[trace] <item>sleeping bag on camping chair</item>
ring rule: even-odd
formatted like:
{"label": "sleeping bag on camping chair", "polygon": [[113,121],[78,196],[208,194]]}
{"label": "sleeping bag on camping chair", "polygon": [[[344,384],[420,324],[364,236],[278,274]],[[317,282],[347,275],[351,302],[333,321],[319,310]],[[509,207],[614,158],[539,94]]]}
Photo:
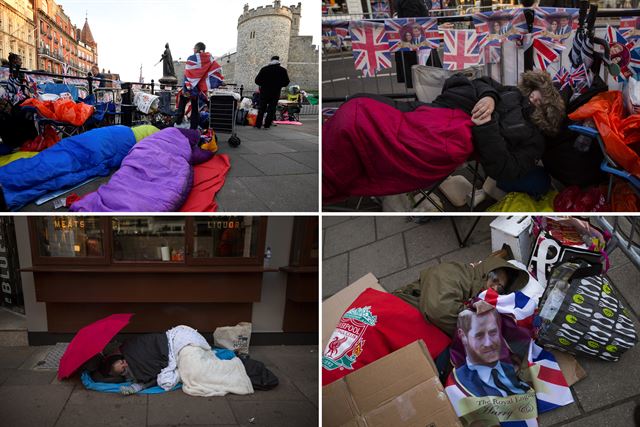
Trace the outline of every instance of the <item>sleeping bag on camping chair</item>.
{"label": "sleeping bag on camping chair", "polygon": [[387,103],[367,97],[358,97],[345,102],[323,126],[322,148],[323,152],[323,203],[337,202],[352,196],[378,196],[403,193],[431,186],[449,175],[469,158],[473,150],[470,116],[462,111],[421,105],[411,111],[403,111]]}
{"label": "sleeping bag on camping chair", "polygon": [[156,212],[175,211],[180,208],[188,196],[193,184],[193,165],[210,159],[214,154],[198,148],[199,132],[187,129],[166,128],[145,138],[134,146],[122,162],[120,169],[111,176],[109,182],[99,187],[97,191],[89,194],[70,206],[70,210],[80,212],[133,211],[136,212]]}
{"label": "sleeping bag on camping chair", "polygon": [[134,135],[130,128],[118,125],[97,129],[63,139],[53,146],[30,158],[17,160],[0,168],[0,184],[4,192],[4,197],[9,210],[17,210],[41,196],[57,190],[68,188],[81,183],[94,176],[107,176],[115,168],[119,167],[122,160],[136,142]]}

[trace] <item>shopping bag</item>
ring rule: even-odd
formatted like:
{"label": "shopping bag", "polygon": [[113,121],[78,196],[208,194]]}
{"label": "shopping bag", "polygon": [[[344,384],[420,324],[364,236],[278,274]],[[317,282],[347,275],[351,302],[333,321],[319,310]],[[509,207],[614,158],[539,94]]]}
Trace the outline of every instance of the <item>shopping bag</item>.
{"label": "shopping bag", "polygon": [[412,73],[417,99],[422,102],[432,102],[437,96],[441,94],[444,83],[451,76],[457,74],[462,74],[471,79],[477,78],[482,76],[484,67],[479,65],[470,67],[460,70],[448,70],[441,68],[422,65],[414,65],[412,68]]}
{"label": "shopping bag", "polygon": [[529,273],[536,278],[541,285],[546,286],[553,267],[564,262],[579,260],[587,261],[595,269],[599,269],[596,273],[601,273],[604,261],[604,272],[608,267],[608,259],[606,255],[605,248],[609,236],[587,221],[577,218],[547,217],[534,217],[534,230],[535,242],[528,266]]}
{"label": "shopping bag", "polygon": [[618,361],[621,355],[638,343],[637,334],[629,312],[621,303],[612,282],[602,275],[593,275],[589,264],[582,261],[571,263],[563,263],[554,268],[546,290],[540,302],[540,311],[535,321],[539,329],[537,343],[548,348],[553,348],[576,355],[583,355],[608,361]]}
{"label": "shopping bag", "polygon": [[217,327],[213,334],[214,342],[214,346],[232,350],[238,354],[248,355],[252,326],[251,322],[241,322],[234,326]]}

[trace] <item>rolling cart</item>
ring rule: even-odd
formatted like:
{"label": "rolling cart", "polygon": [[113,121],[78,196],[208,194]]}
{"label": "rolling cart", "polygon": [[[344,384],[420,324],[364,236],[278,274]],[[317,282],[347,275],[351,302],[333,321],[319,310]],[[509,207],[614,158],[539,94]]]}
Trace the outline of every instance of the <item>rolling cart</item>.
{"label": "rolling cart", "polygon": [[238,93],[231,91],[225,90],[223,91],[213,91],[209,97],[209,126],[217,133],[229,133],[231,136],[228,141],[231,146],[235,147],[239,146],[241,142],[240,138],[236,134],[236,121],[237,107],[240,97]]}

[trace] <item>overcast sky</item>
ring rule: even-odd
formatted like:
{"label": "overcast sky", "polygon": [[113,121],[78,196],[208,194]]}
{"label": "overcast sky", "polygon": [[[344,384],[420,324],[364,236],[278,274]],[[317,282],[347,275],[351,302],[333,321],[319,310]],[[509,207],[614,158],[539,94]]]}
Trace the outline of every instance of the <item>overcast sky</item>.
{"label": "overcast sky", "polygon": [[[92,33],[98,45],[99,67],[119,73],[122,81],[138,81],[141,63],[145,82],[162,77],[162,64],[155,65],[161,58],[165,43],[169,43],[174,60],[184,59],[192,53],[193,45],[199,41],[205,42],[208,51],[217,56],[236,51],[237,35],[237,23],[246,2],[251,8],[273,4],[271,0],[70,0],[57,0],[76,27],[83,28],[86,12]],[[318,45],[320,40],[320,0],[282,0],[282,6],[302,3],[300,35],[314,35],[313,43]]]}

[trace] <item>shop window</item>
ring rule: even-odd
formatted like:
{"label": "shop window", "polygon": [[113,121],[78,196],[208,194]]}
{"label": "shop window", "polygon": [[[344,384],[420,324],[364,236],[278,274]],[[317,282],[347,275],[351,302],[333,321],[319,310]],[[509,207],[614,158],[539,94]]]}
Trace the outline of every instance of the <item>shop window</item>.
{"label": "shop window", "polygon": [[318,238],[319,234],[318,229],[319,226],[318,217],[294,217],[294,223],[290,262],[290,266],[318,266]]}
{"label": "shop window", "polygon": [[266,230],[266,219],[249,216],[219,216],[217,217],[195,217],[192,224],[190,262],[198,264],[263,264],[264,242]]}
{"label": "shop window", "polygon": [[104,259],[104,243],[103,220],[99,217],[55,216],[33,217],[32,240],[32,248],[36,248],[34,255],[34,263],[48,259],[80,259],[84,262],[91,258],[97,261]]}
{"label": "shop window", "polygon": [[113,240],[112,257],[113,261],[148,262],[185,262],[185,218],[163,216],[161,217],[113,217],[111,224]]}

